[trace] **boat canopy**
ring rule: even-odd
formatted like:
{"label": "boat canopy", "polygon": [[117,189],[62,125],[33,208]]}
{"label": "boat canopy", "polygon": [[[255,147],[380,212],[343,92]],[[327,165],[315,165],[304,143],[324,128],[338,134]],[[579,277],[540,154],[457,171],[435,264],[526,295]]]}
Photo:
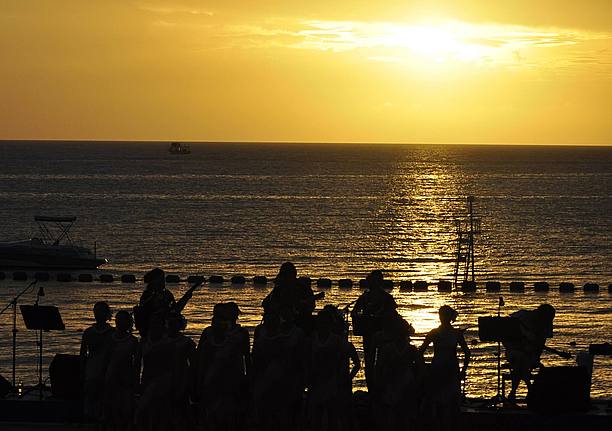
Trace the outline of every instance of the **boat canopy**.
{"label": "boat canopy", "polygon": [[50,222],[69,223],[73,223],[76,221],[76,217],[59,217],[39,216],[35,216],[35,221],[40,222]]}

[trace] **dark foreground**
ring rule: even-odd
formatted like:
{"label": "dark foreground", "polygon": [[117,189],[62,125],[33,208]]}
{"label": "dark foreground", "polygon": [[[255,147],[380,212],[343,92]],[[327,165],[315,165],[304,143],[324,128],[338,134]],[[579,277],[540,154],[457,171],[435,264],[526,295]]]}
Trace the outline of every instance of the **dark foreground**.
{"label": "dark foreground", "polygon": [[[486,407],[485,401],[473,399],[465,402],[462,406],[460,420],[455,430],[509,431],[514,430],[528,431],[563,430],[572,430],[607,431],[612,429],[612,401],[593,401],[589,411],[582,413],[543,414],[530,411],[525,407]],[[46,399],[42,401],[34,400],[0,400],[0,427],[1,431],[20,430],[58,429],[79,430],[98,430],[97,424],[87,423],[82,417],[80,401],[75,401]],[[368,415],[361,411],[356,411],[353,430],[366,431],[377,429],[370,421]],[[418,429],[428,430],[430,428],[423,427]]]}

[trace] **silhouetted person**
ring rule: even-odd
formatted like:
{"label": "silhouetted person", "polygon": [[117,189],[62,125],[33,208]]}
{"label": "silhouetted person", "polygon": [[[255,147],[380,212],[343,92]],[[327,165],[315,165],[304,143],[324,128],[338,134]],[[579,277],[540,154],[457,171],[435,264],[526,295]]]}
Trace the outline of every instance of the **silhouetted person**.
{"label": "silhouetted person", "polygon": [[308,377],[308,396],[309,412],[311,429],[316,431],[326,429],[337,430],[340,426],[340,402],[341,390],[344,376],[344,351],[345,347],[342,341],[342,337],[333,332],[333,317],[329,309],[320,311],[316,318],[316,328],[311,336],[310,359]]}
{"label": "silhouetted person", "polygon": [[415,428],[420,398],[421,385],[424,372],[424,363],[422,355],[411,343],[411,337],[415,332],[413,327],[398,314],[392,313],[385,317],[383,323],[383,330],[378,334],[376,342],[377,348],[375,366],[376,400],[377,422],[380,429],[391,430],[407,430]]}
{"label": "silhouetted person", "polygon": [[359,327],[363,340],[364,359],[366,382],[370,392],[373,387],[373,371],[375,348],[373,344],[375,334],[382,329],[382,322],[383,316],[396,310],[397,305],[391,294],[382,289],[384,280],[382,271],[376,270],[370,273],[367,278],[367,290],[363,292],[356,302],[351,313],[354,327]]}
{"label": "silhouetted person", "polygon": [[172,428],[173,373],[174,345],[168,338],[165,326],[165,317],[162,312],[152,314],[148,326],[147,335],[141,342],[142,360],[143,366],[141,384],[141,395],[135,416],[137,426],[142,430],[167,430]]}
{"label": "silhouetted person", "polygon": [[106,393],[105,400],[106,407],[105,420],[109,430],[132,430],[134,411],[134,397],[139,384],[141,355],[139,342],[131,333],[133,324],[132,317],[129,312],[123,310],[116,313],[115,321],[116,328],[111,337],[111,347],[108,365],[106,371],[104,388]]}
{"label": "silhouetted person", "polygon": [[103,405],[105,376],[112,346],[112,337],[115,329],[107,322],[111,319],[111,313],[110,308],[106,302],[97,302],[93,308],[95,323],[83,332],[82,340],[80,350],[80,366],[81,380],[83,384],[84,408],[84,414],[88,417],[97,421],[101,421],[103,417]]}
{"label": "silhouetted person", "polygon": [[110,308],[106,302],[97,302],[94,306],[93,311],[96,322],[90,327],[85,330],[83,334],[80,352],[81,362],[81,379],[83,383],[84,397],[84,411],[85,415],[93,419],[100,421],[103,416],[103,403],[105,375],[111,348],[114,329],[108,322],[112,316]]}
{"label": "silhouetted person", "polygon": [[516,397],[516,392],[521,380],[525,382],[529,391],[532,370],[539,366],[542,352],[545,348],[546,339],[552,337],[553,333],[553,322],[555,315],[555,308],[549,304],[542,304],[535,310],[520,310],[512,314],[511,317],[519,321],[522,335],[519,341],[504,342],[507,357],[510,367],[510,371],[512,382],[512,386],[508,398],[513,401]]}
{"label": "silhouetted person", "polygon": [[294,325],[291,319],[292,314],[285,309],[283,314],[271,311],[264,312],[263,323],[257,326],[255,330],[252,355],[253,365],[253,385],[252,394],[255,418],[262,429],[271,430],[283,430],[291,429],[300,411],[302,398],[305,385],[305,373],[306,352],[304,336],[302,331]]}
{"label": "silhouetted person", "polygon": [[172,310],[166,317],[167,336],[168,342],[171,347],[173,356],[170,365],[172,369],[172,375],[171,379],[172,387],[172,420],[175,429],[182,430],[190,424],[191,420],[189,409],[189,397],[193,384],[195,361],[196,346],[192,339],[188,337],[181,332],[186,326],[186,322],[181,314]]}
{"label": "silhouetted person", "polygon": [[347,430],[351,429],[352,419],[352,399],[353,395],[352,388],[352,381],[361,368],[360,361],[356,348],[348,339],[348,324],[344,319],[344,314],[336,307],[332,305],[325,305],[323,309],[328,312],[332,320],[332,332],[340,337],[342,342],[341,361],[339,396],[338,397],[338,429],[343,430]]}
{"label": "silhouetted person", "polygon": [[200,404],[200,421],[206,430],[238,430],[242,422],[244,405],[244,381],[246,376],[244,334],[239,328],[232,328],[231,316],[235,312],[232,305],[218,304],[214,308],[211,326],[206,328],[203,332],[197,347],[197,392]]}
{"label": "silhouetted person", "polygon": [[142,338],[147,336],[148,325],[152,315],[157,313],[164,317],[170,311],[175,309],[176,303],[175,299],[172,293],[166,289],[165,280],[165,272],[159,268],[155,268],[144,275],[144,280],[146,287],[140,298],[139,305],[134,308],[135,324]]}
{"label": "silhouetted person", "polygon": [[[453,429],[458,419],[461,399],[461,381],[464,377],[470,360],[470,351],[464,339],[463,331],[452,326],[452,322],[457,319],[457,313],[451,306],[445,305],[439,308],[440,326],[429,332],[419,350],[423,354],[431,343],[433,343],[434,353],[425,390],[426,399],[433,422],[434,428],[442,430]],[[457,353],[457,346],[461,347],[464,357],[463,366],[460,371]]]}
{"label": "silhouetted person", "polygon": [[295,313],[296,292],[297,276],[297,271],[294,264],[290,262],[284,262],[281,266],[277,275],[274,281],[274,286],[271,292],[263,300],[262,305],[265,311],[280,312],[281,309],[288,309]]}

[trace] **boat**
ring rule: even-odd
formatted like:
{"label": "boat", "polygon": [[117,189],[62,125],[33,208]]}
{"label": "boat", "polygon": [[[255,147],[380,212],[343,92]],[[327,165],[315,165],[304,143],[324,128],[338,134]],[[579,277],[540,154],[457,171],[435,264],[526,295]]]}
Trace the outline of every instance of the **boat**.
{"label": "boat", "polygon": [[182,144],[179,142],[172,142],[168,150],[170,154],[190,154],[191,152],[190,146],[187,144]]}
{"label": "boat", "polygon": [[48,269],[95,269],[108,262],[106,259],[97,257],[95,244],[94,251],[86,247],[75,244],[69,236],[69,232],[77,217],[59,217],[37,216],[33,219],[38,223],[40,237],[35,237],[25,240],[10,242],[0,242],[0,267]]}

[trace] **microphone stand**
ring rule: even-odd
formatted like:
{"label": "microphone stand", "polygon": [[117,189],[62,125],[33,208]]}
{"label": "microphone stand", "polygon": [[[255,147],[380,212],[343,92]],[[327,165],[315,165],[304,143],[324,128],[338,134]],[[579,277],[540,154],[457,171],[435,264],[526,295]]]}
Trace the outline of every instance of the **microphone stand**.
{"label": "microphone stand", "polygon": [[12,346],[12,390],[14,391],[16,387],[16,347],[17,327],[16,323],[17,319],[17,305],[18,299],[37,283],[38,280],[34,280],[24,289],[10,301],[0,313],[1,316],[6,310],[12,307],[13,311]]}

